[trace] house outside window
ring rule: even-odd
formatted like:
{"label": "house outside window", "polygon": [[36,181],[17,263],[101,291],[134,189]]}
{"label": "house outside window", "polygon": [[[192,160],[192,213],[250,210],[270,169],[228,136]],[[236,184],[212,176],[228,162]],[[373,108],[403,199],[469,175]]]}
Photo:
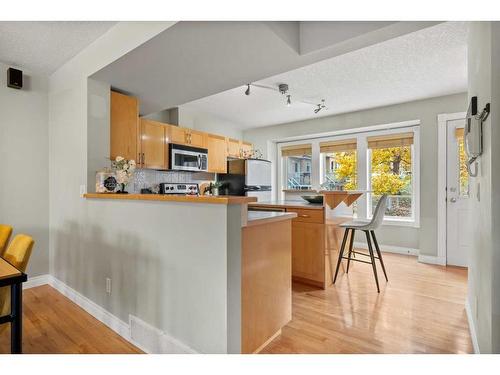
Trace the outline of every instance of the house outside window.
{"label": "house outside window", "polygon": [[305,144],[301,145],[296,145],[282,148],[281,152],[285,167],[286,175],[285,177],[286,181],[286,189],[291,190],[308,190],[312,188],[311,172],[312,170],[312,149],[310,144]]}

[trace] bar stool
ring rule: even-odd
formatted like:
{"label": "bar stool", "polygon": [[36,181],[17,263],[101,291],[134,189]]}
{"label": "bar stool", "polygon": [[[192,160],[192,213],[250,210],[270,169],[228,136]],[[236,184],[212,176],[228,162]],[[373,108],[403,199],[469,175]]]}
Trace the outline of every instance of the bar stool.
{"label": "bar stool", "polygon": [[[376,268],[375,259],[379,259],[386,281],[388,280],[380,249],[375,235],[375,231],[382,223],[386,209],[388,196],[384,193],[381,197],[377,205],[372,218],[370,222],[357,221],[353,221],[340,224],[345,230],[337,262],[335,274],[333,280],[333,284],[335,284],[339,269],[342,259],[348,259],[346,272],[348,274],[350,262],[355,261],[373,265],[372,266],[378,293],[380,293],[379,283]],[[356,230],[361,230],[365,232],[369,254],[368,254],[353,250],[353,243],[354,235]],[[351,231],[351,237],[347,257],[344,256],[344,253],[349,231]],[[356,254],[369,257],[370,261],[355,258]],[[374,255],[370,234],[373,239],[377,256]]]}

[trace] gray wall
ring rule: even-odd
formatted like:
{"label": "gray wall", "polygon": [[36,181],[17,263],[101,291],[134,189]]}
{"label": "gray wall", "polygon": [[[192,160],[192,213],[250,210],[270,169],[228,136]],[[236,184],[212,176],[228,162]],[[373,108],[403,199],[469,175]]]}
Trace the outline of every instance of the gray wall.
{"label": "gray wall", "polygon": [[9,66],[0,63],[0,222],[14,226],[14,234],[24,233],[32,236],[36,242],[27,272],[30,277],[48,273],[49,256],[48,191],[48,130],[47,117],[48,109],[47,78],[33,75],[28,72],[24,71],[24,86],[22,91],[6,87],[6,71]]}
{"label": "gray wall", "polygon": [[244,131],[244,139],[253,143],[267,158],[269,142],[289,137],[319,133],[413,120],[420,120],[420,150],[421,154],[420,171],[420,228],[389,226],[383,226],[379,232],[379,239],[381,244],[419,249],[422,255],[437,256],[437,190],[436,186],[437,176],[437,114],[466,111],[466,94],[462,93],[453,95],[422,100],[327,117],[248,130]]}
{"label": "gray wall", "polygon": [[479,160],[479,172],[477,177],[471,179],[471,206],[473,229],[472,251],[469,263],[468,301],[471,311],[478,344],[481,353],[500,353],[500,251],[499,247],[500,235],[498,229],[500,225],[500,170],[494,163],[500,162],[500,129],[498,129],[500,100],[500,76],[498,72],[500,61],[500,24],[496,22],[472,22],[470,26],[468,53],[469,80],[469,97],[478,95],[478,106],[480,111],[489,101],[493,112],[483,126],[483,154]]}

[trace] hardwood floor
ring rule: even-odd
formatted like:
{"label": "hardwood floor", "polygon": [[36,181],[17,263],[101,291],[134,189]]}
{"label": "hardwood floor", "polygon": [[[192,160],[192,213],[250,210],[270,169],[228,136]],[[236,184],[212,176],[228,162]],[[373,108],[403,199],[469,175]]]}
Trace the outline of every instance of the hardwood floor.
{"label": "hardwood floor", "polygon": [[341,269],[335,285],[323,290],[297,284],[293,284],[293,294],[292,321],[282,329],[282,335],[274,340],[260,353],[473,353],[464,304],[466,296],[467,278],[467,269],[455,267],[445,267],[418,263],[415,257],[386,253],[382,253],[390,281],[386,284],[378,264],[381,293],[377,293],[371,266],[367,264],[352,262],[347,276]]}
{"label": "hardwood floor", "polygon": [[[340,271],[336,285],[323,290],[298,284],[293,284],[292,309],[292,321],[282,329],[282,334],[265,347],[261,353],[469,353],[473,352],[464,305],[466,295],[467,271],[461,268],[436,266],[418,263],[415,257],[383,253],[390,283],[381,282],[381,294],[377,293],[370,264],[352,263],[348,276]],[[48,285],[24,291],[24,353],[139,353],[140,351]],[[8,330],[0,336],[0,353],[9,353],[10,334]]]}
{"label": "hardwood floor", "polygon": [[[72,302],[50,286],[46,285],[28,289],[23,292],[24,301],[23,306],[24,325],[23,348],[23,353],[39,353],[64,354],[69,353],[108,354],[121,353],[126,354],[141,353],[141,351]],[[10,353],[10,327],[0,335],[0,353]]]}

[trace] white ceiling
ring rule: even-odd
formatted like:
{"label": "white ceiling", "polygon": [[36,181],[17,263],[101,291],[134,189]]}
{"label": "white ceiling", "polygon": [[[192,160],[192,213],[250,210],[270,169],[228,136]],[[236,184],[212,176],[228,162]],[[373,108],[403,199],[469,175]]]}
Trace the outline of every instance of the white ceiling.
{"label": "white ceiling", "polygon": [[75,22],[71,21],[57,22],[19,22],[0,22],[0,61],[32,72],[36,74],[49,75],[112,27],[117,22]]}
{"label": "white ceiling", "polygon": [[[252,86],[250,96],[244,95],[245,85],[194,101],[180,106],[195,111],[211,113],[238,124],[243,128],[249,128],[290,122],[347,112],[467,91],[466,47],[467,31],[467,22],[446,22],[345,54],[265,79],[253,83],[276,87],[280,83],[288,83],[292,97],[292,107],[285,107],[285,98],[276,92]],[[313,106],[297,102],[297,99],[318,103],[324,97],[328,108],[314,115]]]}

